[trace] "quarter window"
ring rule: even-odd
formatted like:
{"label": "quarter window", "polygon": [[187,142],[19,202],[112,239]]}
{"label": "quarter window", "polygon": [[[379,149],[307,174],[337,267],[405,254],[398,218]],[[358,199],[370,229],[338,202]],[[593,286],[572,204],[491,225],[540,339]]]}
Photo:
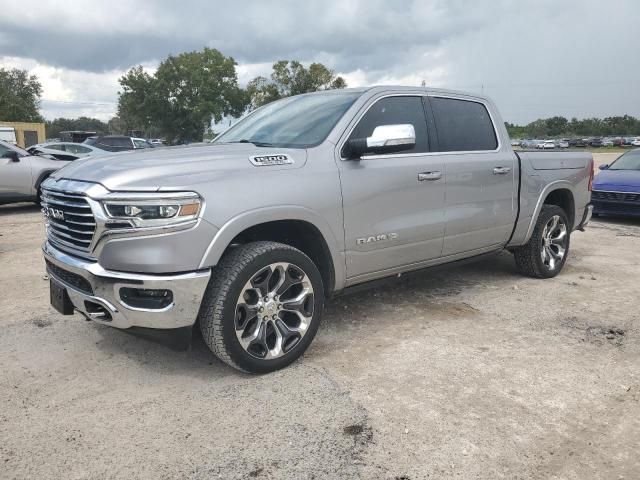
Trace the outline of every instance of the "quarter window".
{"label": "quarter window", "polygon": [[413,125],[416,135],[416,146],[411,150],[407,150],[402,153],[420,153],[429,151],[428,137],[425,114],[421,96],[395,96],[384,98],[374,103],[360,120],[350,136],[351,139],[370,137],[377,126],[400,124],[409,124]]}
{"label": "quarter window", "polygon": [[439,146],[438,151],[478,151],[495,150],[498,145],[494,127],[492,121],[486,108],[482,103],[471,101],[447,98],[431,97],[430,100],[434,114]]}

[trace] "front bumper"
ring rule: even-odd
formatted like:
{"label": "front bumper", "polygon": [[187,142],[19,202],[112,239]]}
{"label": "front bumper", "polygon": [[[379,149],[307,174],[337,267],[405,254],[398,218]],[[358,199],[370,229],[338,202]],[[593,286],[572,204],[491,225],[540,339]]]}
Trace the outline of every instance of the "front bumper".
{"label": "front bumper", "polygon": [[[210,269],[180,274],[136,274],[105,270],[98,263],[81,259],[62,252],[47,242],[42,247],[49,276],[66,287],[70,299],[75,309],[87,317],[99,323],[122,329],[137,327],[157,329],[171,329],[192,326],[196,320],[204,292],[211,274]],[[135,308],[126,304],[119,295],[122,287],[141,289],[171,290],[174,299],[171,304],[161,309]]]}

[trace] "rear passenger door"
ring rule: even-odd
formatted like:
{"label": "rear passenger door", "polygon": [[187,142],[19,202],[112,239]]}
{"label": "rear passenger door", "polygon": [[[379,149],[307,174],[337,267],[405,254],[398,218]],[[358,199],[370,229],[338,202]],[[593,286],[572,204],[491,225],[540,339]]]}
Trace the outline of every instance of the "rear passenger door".
{"label": "rear passenger door", "polygon": [[515,156],[510,148],[501,149],[498,134],[486,105],[482,101],[463,98],[429,96],[429,102],[435,123],[437,139],[431,150],[441,152],[446,179],[445,225],[443,256],[453,255],[467,252],[471,254],[503,245],[508,239],[512,231],[517,213],[517,184]]}
{"label": "rear passenger door", "polygon": [[371,103],[347,138],[367,138],[377,126],[388,125],[411,124],[416,132],[416,145],[412,150],[391,154],[364,155],[359,159],[338,158],[343,196],[347,273],[349,280],[364,280],[392,273],[399,268],[440,257],[444,231],[444,180],[442,157],[429,155],[429,137],[422,96],[400,95],[380,98]]}

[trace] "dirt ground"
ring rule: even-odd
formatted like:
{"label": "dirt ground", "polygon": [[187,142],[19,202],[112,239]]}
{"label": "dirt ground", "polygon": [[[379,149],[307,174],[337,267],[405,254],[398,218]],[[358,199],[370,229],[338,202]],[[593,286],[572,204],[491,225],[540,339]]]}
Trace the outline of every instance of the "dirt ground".
{"label": "dirt ground", "polygon": [[265,376],[247,376],[230,369],[213,358],[199,338],[191,351],[179,352],[75,316],[63,318],[48,307],[48,286],[39,249],[44,231],[38,209],[26,204],[0,207],[0,478],[283,479],[640,479],[640,221],[600,219],[572,237],[570,258],[562,275],[544,282],[517,275],[510,253],[480,263],[429,274],[385,288],[330,300],[322,326],[308,353],[290,368]]}

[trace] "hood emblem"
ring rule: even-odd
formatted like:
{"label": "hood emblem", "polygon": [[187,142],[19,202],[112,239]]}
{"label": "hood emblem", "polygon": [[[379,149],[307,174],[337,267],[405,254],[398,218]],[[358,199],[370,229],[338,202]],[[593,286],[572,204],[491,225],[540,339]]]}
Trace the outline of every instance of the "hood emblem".
{"label": "hood emblem", "polygon": [[249,157],[250,162],[255,166],[272,166],[281,165],[292,164],[294,163],[293,159],[286,154],[276,154],[274,155],[255,155]]}

